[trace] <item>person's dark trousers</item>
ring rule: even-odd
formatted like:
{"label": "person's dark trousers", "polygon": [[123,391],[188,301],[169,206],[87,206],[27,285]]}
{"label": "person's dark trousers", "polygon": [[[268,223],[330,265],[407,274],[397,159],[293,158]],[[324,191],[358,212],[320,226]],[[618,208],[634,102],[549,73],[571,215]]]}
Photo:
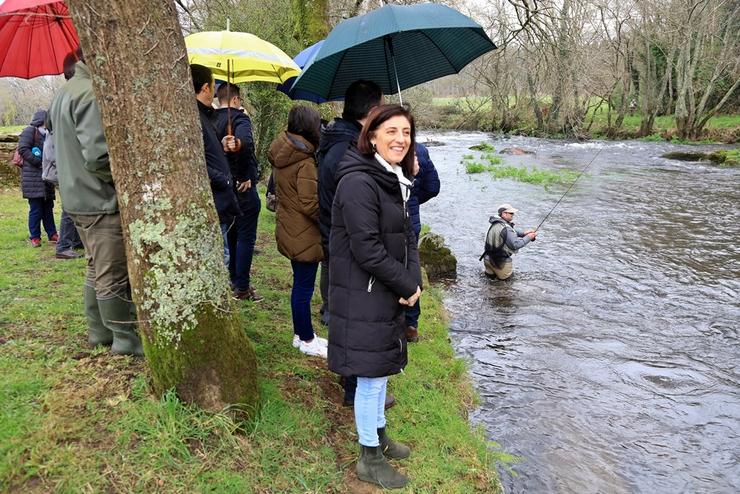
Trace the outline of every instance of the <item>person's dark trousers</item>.
{"label": "person's dark trousers", "polygon": [[257,199],[257,205],[249,209],[242,208],[242,216],[236,218],[234,224],[228,233],[228,248],[230,253],[229,262],[229,270],[231,282],[236,290],[247,290],[250,286],[250,274],[256,240],[260,203]]}
{"label": "person's dark trousers", "polygon": [[343,383],[344,395],[344,403],[354,403],[357,385],[357,377],[355,376],[344,377]]}
{"label": "person's dark trousers", "polygon": [[413,326],[414,328],[418,328],[418,322],[421,311],[419,301],[417,298],[417,302],[413,306],[405,308],[405,320],[407,326]]}
{"label": "person's dark trousers", "polygon": [[320,289],[322,301],[322,306],[320,311],[322,324],[327,325],[328,327],[329,321],[329,266],[328,253],[327,249],[324,249],[324,259],[320,264]]}
{"label": "person's dark trousers", "polygon": [[60,253],[69,250],[78,248],[82,248],[82,243],[73,221],[66,211],[62,210],[59,232],[59,239],[56,245],[56,253]]}
{"label": "person's dark trousers", "polygon": [[311,300],[314,290],[316,276],[319,264],[319,262],[307,263],[290,260],[293,272],[293,285],[291,295],[291,306],[294,331],[302,341],[309,341],[314,338],[314,334],[311,317]]}
{"label": "person's dark trousers", "polygon": [[[413,326],[414,328],[418,328],[418,322],[421,311],[419,301],[418,299],[414,306],[408,307],[405,308],[405,320],[407,326]],[[417,240],[419,237],[420,229],[414,231]]]}
{"label": "person's dark trousers", "polygon": [[57,231],[55,223],[53,211],[54,203],[54,199],[34,198],[28,199],[29,205],[29,215],[28,219],[29,233],[29,239],[37,238],[41,238],[41,223],[43,223],[44,229],[47,235],[47,238],[51,238]]}

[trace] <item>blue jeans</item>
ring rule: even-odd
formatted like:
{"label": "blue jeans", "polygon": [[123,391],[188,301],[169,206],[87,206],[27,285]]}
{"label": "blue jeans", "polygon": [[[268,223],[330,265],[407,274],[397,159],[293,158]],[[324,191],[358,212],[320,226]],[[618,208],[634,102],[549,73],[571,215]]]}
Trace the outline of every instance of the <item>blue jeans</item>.
{"label": "blue jeans", "polygon": [[294,331],[302,341],[309,341],[314,338],[314,334],[311,317],[311,300],[314,290],[316,275],[319,264],[319,262],[307,263],[290,260],[293,272],[293,285],[291,295],[291,306]]}
{"label": "blue jeans", "polygon": [[228,243],[228,233],[233,224],[234,223],[220,223],[220,227],[222,235],[223,241],[223,249],[224,261],[225,265],[228,269],[230,261],[230,255]]}
{"label": "blue jeans", "polygon": [[375,447],[379,446],[379,438],[376,430],[386,426],[384,409],[388,377],[383,377],[372,378],[364,377],[357,377],[357,386],[354,403],[354,410],[357,430],[360,444],[369,447]]}
{"label": "blue jeans", "polygon": [[41,223],[43,222],[44,229],[49,239],[57,232],[53,211],[54,203],[53,199],[38,198],[28,199],[29,205],[29,212],[28,223],[30,236],[29,239],[37,238],[41,238]]}
{"label": "blue jeans", "polygon": [[258,206],[255,210],[242,210],[243,215],[236,218],[233,225],[229,231],[227,236],[228,240],[228,249],[230,253],[228,266],[230,275],[231,282],[236,289],[245,290],[250,287],[250,274],[257,233],[258,220],[259,214],[259,202],[257,202]]}
{"label": "blue jeans", "polygon": [[56,245],[56,253],[60,253],[69,250],[82,247],[82,242],[73,221],[66,211],[62,210],[59,234],[59,239]]}

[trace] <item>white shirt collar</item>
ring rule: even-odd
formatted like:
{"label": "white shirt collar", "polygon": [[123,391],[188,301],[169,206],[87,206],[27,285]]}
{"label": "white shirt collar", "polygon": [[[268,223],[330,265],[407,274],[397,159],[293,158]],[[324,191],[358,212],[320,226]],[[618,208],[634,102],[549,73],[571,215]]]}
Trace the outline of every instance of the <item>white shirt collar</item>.
{"label": "white shirt collar", "polygon": [[404,202],[406,202],[410,196],[411,189],[413,185],[411,181],[410,181],[404,176],[402,167],[398,165],[390,165],[382,156],[375,152],[375,158],[387,171],[395,174],[400,184],[401,196]]}

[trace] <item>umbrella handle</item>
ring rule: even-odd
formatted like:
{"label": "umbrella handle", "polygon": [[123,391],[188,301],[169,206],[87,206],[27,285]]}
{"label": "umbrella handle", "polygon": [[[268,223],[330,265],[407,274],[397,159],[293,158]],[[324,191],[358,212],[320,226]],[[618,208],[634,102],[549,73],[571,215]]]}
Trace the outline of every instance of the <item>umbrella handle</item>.
{"label": "umbrella handle", "polygon": [[227,136],[232,136],[232,128],[230,114],[230,95],[231,73],[231,60],[227,58],[227,79],[226,84],[227,84],[226,88],[227,96],[227,121],[226,132]]}
{"label": "umbrella handle", "polygon": [[403,104],[401,90],[399,81],[394,52],[392,40],[390,36],[385,36],[384,40],[388,48],[393,66],[395,79],[398,93],[399,97],[399,102],[402,106]]}

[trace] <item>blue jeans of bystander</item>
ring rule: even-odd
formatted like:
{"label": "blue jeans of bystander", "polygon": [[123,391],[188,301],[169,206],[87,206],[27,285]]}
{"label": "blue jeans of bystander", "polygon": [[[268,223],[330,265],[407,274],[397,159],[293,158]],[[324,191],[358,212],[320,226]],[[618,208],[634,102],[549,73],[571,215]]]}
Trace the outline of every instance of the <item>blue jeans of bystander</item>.
{"label": "blue jeans of bystander", "polygon": [[355,418],[359,439],[359,443],[364,446],[373,447],[379,446],[379,438],[376,430],[386,426],[384,410],[385,400],[388,380],[388,376],[384,377],[371,378],[365,377],[357,377],[357,387],[355,396],[354,407]]}
{"label": "blue jeans of bystander", "polygon": [[77,248],[82,248],[82,242],[73,221],[66,211],[62,210],[59,232],[59,239],[56,245],[56,253],[60,253],[69,250]]}
{"label": "blue jeans of bystander", "polygon": [[234,222],[230,223],[220,223],[220,227],[222,235],[223,243],[223,249],[224,263],[228,270],[230,259],[230,255],[228,241],[228,233]]}
{"label": "blue jeans of bystander", "polygon": [[30,235],[28,239],[41,238],[41,223],[43,222],[44,229],[49,239],[57,232],[53,211],[54,203],[53,199],[38,198],[28,199],[29,205],[29,212],[28,223]]}
{"label": "blue jeans of bystander", "polygon": [[250,274],[256,239],[260,203],[257,201],[256,209],[247,210],[242,209],[242,216],[237,217],[228,233],[229,267],[230,278],[234,287],[239,290],[247,290],[250,286]]}
{"label": "blue jeans of bystander", "polygon": [[291,295],[291,306],[294,331],[302,341],[311,341],[314,337],[311,315],[311,300],[314,290],[315,281],[319,263],[317,262],[309,263],[294,261],[292,259],[291,264],[293,272],[293,285]]}

